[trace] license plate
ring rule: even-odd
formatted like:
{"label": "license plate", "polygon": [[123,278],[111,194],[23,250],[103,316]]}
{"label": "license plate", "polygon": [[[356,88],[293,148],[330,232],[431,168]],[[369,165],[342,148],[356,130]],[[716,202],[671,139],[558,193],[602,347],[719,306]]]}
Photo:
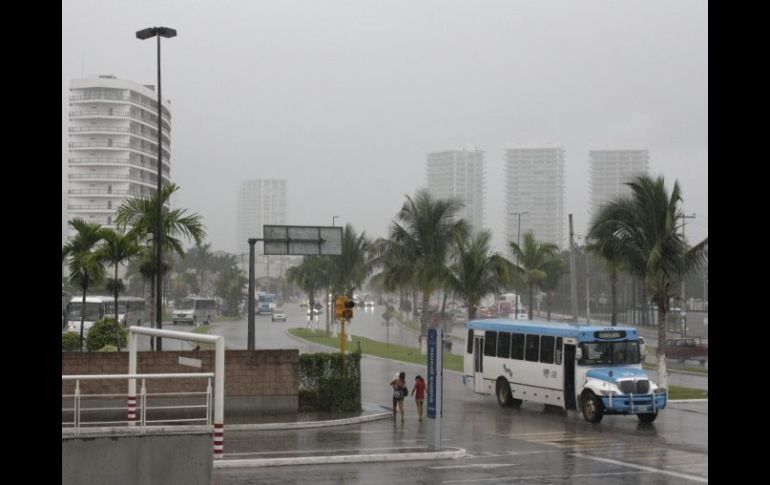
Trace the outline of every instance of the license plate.
{"label": "license plate", "polygon": [[638,406],[638,410],[641,411],[648,411],[650,410],[650,406]]}

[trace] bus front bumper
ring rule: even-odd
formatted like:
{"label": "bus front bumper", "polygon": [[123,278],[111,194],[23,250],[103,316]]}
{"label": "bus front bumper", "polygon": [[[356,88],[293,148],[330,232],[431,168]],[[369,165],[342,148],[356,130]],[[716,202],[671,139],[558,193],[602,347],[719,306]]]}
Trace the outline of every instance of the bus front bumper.
{"label": "bus front bumper", "polygon": [[602,402],[607,413],[628,414],[654,413],[661,409],[664,409],[667,403],[667,395],[664,393],[653,393],[641,395],[622,395],[602,396]]}

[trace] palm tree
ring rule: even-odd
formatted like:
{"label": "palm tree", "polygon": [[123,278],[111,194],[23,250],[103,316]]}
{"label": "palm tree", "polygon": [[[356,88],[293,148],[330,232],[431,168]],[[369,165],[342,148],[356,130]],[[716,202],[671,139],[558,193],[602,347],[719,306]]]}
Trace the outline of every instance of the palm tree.
{"label": "palm tree", "polygon": [[[117,209],[115,223],[121,231],[131,227],[128,233],[138,240],[144,240],[156,230],[157,208],[158,203],[162,205],[161,234],[161,248],[166,251],[172,251],[181,256],[185,255],[180,237],[185,237],[188,241],[193,240],[196,245],[200,245],[206,235],[201,216],[196,213],[188,214],[187,209],[175,209],[167,210],[163,207],[169,203],[171,195],[180,188],[174,184],[169,184],[162,187],[160,197],[154,196],[127,200]],[[143,266],[143,274],[152,274],[151,313],[155,308],[155,287],[156,281],[160,283],[165,270],[169,269],[167,264],[157,269],[154,259],[151,265],[148,260]],[[162,315],[156,319],[161,327]],[[162,349],[159,343],[158,350]]]}
{"label": "palm tree", "polygon": [[509,283],[514,269],[510,261],[490,249],[491,232],[484,230],[467,239],[459,239],[452,256],[452,263],[449,267],[445,279],[445,289],[461,297],[467,307],[469,321],[475,319],[477,308],[480,302],[486,295],[499,292],[500,288]]}
{"label": "palm tree", "polygon": [[595,219],[591,224],[587,238],[590,242],[587,245],[587,250],[594,253],[604,261],[606,270],[608,274],[610,282],[611,306],[611,326],[617,326],[617,287],[618,273],[623,264],[623,259],[614,236],[606,230],[608,226],[604,226]]}
{"label": "palm tree", "polygon": [[300,265],[289,268],[286,272],[286,277],[288,281],[297,285],[307,294],[309,302],[310,322],[313,318],[313,311],[315,303],[315,297],[316,291],[327,286],[328,282],[329,264],[328,258],[324,256],[304,256],[303,261]]}
{"label": "palm tree", "polygon": [[209,294],[206,290],[205,280],[206,272],[214,269],[216,257],[211,252],[211,243],[193,247],[188,250],[184,259],[184,268],[194,269],[201,294],[205,296]]}
{"label": "palm tree", "polygon": [[561,278],[565,271],[566,267],[561,256],[554,253],[554,257],[547,262],[544,269],[546,273],[546,277],[541,286],[542,290],[546,292],[546,309],[547,315],[546,320],[551,321],[551,310],[553,297],[553,293],[558,287]]}
{"label": "palm tree", "polygon": [[531,230],[524,234],[522,247],[513,241],[509,242],[510,247],[519,262],[517,270],[522,279],[522,283],[528,287],[529,300],[528,304],[529,308],[528,314],[529,320],[533,320],[533,310],[534,292],[535,288],[542,289],[546,280],[548,275],[547,270],[555,264],[551,261],[558,256],[558,248],[555,244],[542,242],[536,240]]}
{"label": "palm tree", "polygon": [[69,257],[69,267],[70,275],[69,280],[72,285],[82,289],[82,300],[80,334],[80,351],[83,351],[84,325],[86,310],[86,298],[88,289],[91,285],[100,283],[105,272],[100,259],[94,251],[95,247],[101,238],[101,226],[96,223],[90,223],[78,217],[68,222],[77,232],[74,238],[62,248],[62,260]]}
{"label": "palm tree", "polygon": [[221,271],[215,285],[215,295],[223,299],[228,309],[236,315],[240,315],[239,305],[242,300],[242,291],[244,287],[248,282],[248,278],[244,276],[242,272],[235,264]]}
{"label": "palm tree", "polygon": [[352,224],[347,224],[343,230],[342,247],[341,255],[330,257],[331,269],[330,280],[333,292],[351,297],[356,289],[361,288],[366,280],[372,274],[374,267],[373,260],[369,257],[372,250],[372,242],[367,239],[365,233],[357,234]]}
{"label": "palm tree", "polygon": [[107,285],[107,289],[113,293],[114,299],[114,306],[116,341],[117,350],[120,351],[119,321],[118,316],[118,302],[119,292],[123,290],[124,286],[122,282],[118,277],[119,265],[137,256],[141,253],[141,249],[134,238],[120,232],[107,228],[102,228],[100,236],[102,241],[96,252],[97,255],[103,262],[114,266],[114,278],[108,279]]}
{"label": "palm tree", "polygon": [[644,281],[646,290],[658,310],[658,336],[657,359],[659,385],[667,389],[667,371],[665,355],[666,325],[666,316],[669,309],[669,301],[677,296],[679,285],[683,278],[703,267],[708,261],[708,237],[690,248],[679,230],[677,221],[684,215],[681,209],[682,195],[679,185],[676,181],[671,192],[667,191],[663,176],[654,178],[642,174],[626,184],[631,188],[631,195],[614,200],[602,208],[591,225],[600,237],[607,238],[608,242],[619,254],[632,273]]}
{"label": "palm tree", "polygon": [[457,198],[434,199],[428,189],[420,189],[413,198],[408,196],[396,216],[397,222],[393,222],[390,229],[390,244],[388,249],[391,253],[390,258],[411,265],[417,287],[422,294],[421,341],[426,336],[430,299],[432,292],[439,287],[446,270],[447,259],[451,248],[456,239],[466,237],[468,232],[468,225],[466,220],[454,218],[463,206],[462,202]]}

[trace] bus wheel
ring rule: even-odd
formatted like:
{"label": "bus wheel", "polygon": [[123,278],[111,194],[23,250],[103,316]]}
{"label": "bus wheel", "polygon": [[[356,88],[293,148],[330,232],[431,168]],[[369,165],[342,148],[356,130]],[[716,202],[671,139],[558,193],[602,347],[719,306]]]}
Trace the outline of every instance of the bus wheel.
{"label": "bus wheel", "polygon": [[496,390],[496,394],[498,403],[501,407],[508,407],[512,405],[512,399],[510,387],[509,383],[503,378],[499,378],[497,382]]}
{"label": "bus wheel", "polygon": [[207,318],[205,322],[205,325],[210,325],[210,316],[207,316]]}
{"label": "bus wheel", "polygon": [[587,422],[596,423],[600,422],[603,418],[604,412],[603,406],[601,400],[590,391],[583,395],[581,406],[584,418]]}
{"label": "bus wheel", "polygon": [[656,418],[658,413],[656,412],[654,413],[645,413],[637,414],[637,416],[640,422],[645,423],[652,423]]}

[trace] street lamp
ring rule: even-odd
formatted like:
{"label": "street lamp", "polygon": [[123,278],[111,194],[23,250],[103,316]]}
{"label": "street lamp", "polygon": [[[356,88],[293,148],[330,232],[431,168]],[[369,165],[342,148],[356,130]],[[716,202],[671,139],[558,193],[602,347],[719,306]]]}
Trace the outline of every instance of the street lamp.
{"label": "street lamp", "polygon": [[340,218],[340,216],[333,216],[332,228],[333,227],[335,227],[335,222],[336,218]]}
{"label": "street lamp", "polygon": [[[142,41],[157,36],[157,116],[158,120],[157,133],[157,202],[156,225],[154,239],[156,255],[156,325],[158,329],[162,329],[162,303],[161,250],[161,228],[162,210],[161,201],[162,179],[162,109],[161,86],[161,56],[160,41],[161,37],[171,38],[177,36],[177,30],[166,27],[151,27],[136,32],[136,37]],[[157,350],[162,351],[162,339],[157,337]]]}
{"label": "street lamp", "polygon": [[[530,212],[526,211],[521,212],[510,212],[509,215],[518,215],[517,230],[517,246],[520,246],[520,230],[521,216],[529,213]],[[518,307],[519,295],[517,291],[515,302],[515,308],[514,319],[517,320],[518,318]],[[519,256],[517,251],[516,256],[517,262],[517,268],[519,265]],[[532,305],[532,302],[529,303]]]}

